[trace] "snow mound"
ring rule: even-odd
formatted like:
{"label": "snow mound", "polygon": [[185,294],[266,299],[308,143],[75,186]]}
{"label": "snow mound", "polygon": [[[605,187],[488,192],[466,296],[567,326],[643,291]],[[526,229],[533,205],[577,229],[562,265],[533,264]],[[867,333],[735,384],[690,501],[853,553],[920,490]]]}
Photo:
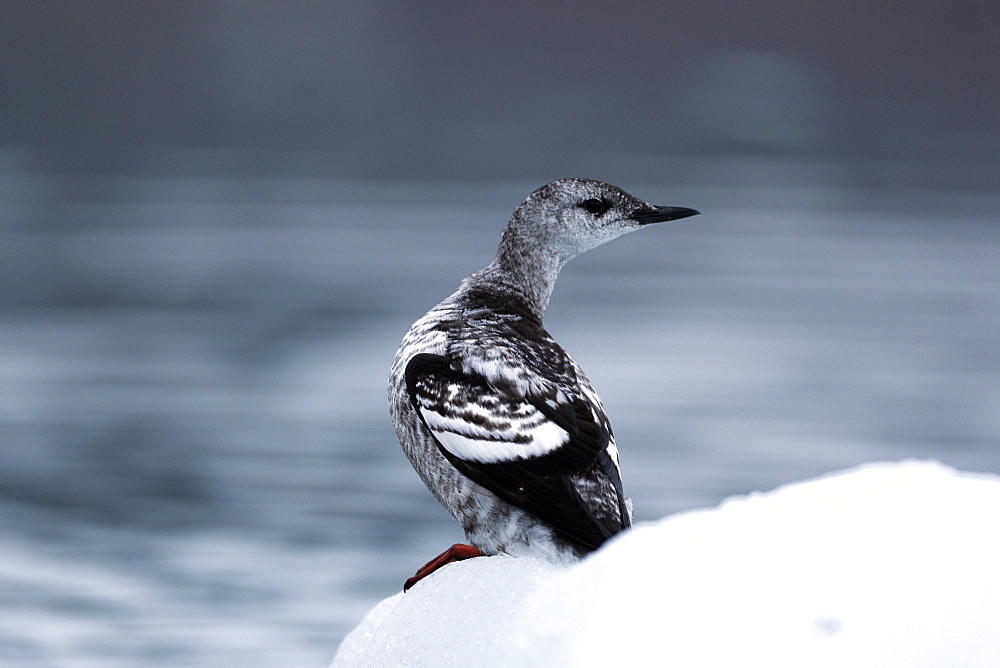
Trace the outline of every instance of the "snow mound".
{"label": "snow mound", "polygon": [[537,560],[502,557],[478,558],[450,565],[415,586],[380,603],[343,642],[332,666],[564,665],[581,666],[636,665],[719,666],[1000,667],[1000,477],[957,472],[934,462],[905,462],[897,464],[873,464],[762,493],[727,500],[715,509],[689,512],[635,528],[576,565],[562,569]]}

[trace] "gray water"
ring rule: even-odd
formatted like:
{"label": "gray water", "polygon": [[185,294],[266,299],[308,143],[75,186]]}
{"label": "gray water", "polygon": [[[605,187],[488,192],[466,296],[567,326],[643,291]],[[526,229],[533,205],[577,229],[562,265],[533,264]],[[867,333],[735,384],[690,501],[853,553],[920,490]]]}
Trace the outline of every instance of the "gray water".
{"label": "gray water", "polygon": [[[347,182],[319,178],[155,171],[142,175],[57,173],[40,168],[21,152],[6,151],[0,164],[0,523],[0,662],[4,665],[324,665],[340,640],[375,602],[396,592],[418,566],[463,536],[414,475],[396,442],[386,410],[385,380],[397,343],[411,322],[452,291],[462,277],[489,262],[510,210],[539,183]],[[587,371],[604,398],[619,443],[626,485],[640,522],[872,460],[932,458],[963,469],[1000,473],[1000,197],[982,173],[896,180],[892,187],[857,186],[841,165],[757,161],[691,161],[668,183],[620,182],[653,203],[697,207],[705,215],[637,232],[573,261],[559,279],[546,327]],[[871,160],[863,166],[869,175],[920,168]]]}

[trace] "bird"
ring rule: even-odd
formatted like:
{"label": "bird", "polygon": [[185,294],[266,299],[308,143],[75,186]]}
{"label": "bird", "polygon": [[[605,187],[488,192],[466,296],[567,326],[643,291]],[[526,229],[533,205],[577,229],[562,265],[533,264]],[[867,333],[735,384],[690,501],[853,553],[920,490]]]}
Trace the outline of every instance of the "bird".
{"label": "bird", "polygon": [[699,214],[693,208],[652,205],[612,185],[592,179],[571,178],[554,181],[535,190],[515,209],[503,232],[495,259],[463,280],[456,291],[414,323],[402,340],[391,367],[388,389],[390,413],[403,451],[428,489],[461,525],[470,544],[456,544],[431,561],[404,584],[404,591],[442,566],[463,559],[500,554],[535,557],[559,564],[577,561],[632,525],[631,503],[624,494],[617,446],[600,397],[583,371],[543,327],[543,317],[560,270],[574,257],[640,227]]}

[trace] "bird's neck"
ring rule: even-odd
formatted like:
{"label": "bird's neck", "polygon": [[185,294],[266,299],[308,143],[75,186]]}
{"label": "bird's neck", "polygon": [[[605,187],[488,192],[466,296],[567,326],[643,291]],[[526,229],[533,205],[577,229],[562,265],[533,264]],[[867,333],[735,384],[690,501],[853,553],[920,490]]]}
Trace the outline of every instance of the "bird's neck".
{"label": "bird's neck", "polygon": [[557,278],[563,263],[557,254],[521,241],[508,232],[504,236],[495,259],[486,267],[466,279],[466,287],[478,291],[487,290],[497,294],[498,299],[505,302],[511,298],[524,303],[524,307],[541,323]]}

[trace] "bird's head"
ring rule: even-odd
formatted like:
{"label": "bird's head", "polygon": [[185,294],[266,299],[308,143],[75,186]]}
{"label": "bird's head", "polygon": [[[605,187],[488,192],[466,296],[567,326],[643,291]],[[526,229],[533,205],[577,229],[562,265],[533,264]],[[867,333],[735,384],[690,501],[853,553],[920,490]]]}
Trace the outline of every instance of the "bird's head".
{"label": "bird's head", "polygon": [[536,190],[515,210],[504,236],[504,241],[534,247],[536,251],[556,257],[561,266],[577,255],[607,242],[623,234],[649,224],[679,219],[698,214],[697,210],[680,207],[656,206],[637,198],[613,185],[590,179],[572,178],[555,181]]}

